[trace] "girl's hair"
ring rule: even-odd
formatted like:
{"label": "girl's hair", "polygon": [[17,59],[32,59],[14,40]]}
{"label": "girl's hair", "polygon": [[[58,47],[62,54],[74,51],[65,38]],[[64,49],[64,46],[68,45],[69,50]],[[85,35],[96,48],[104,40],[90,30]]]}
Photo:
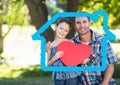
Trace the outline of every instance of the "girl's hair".
{"label": "girl's hair", "polygon": [[56,22],[56,26],[57,26],[61,23],[63,22],[67,23],[70,27],[71,30],[72,24],[72,23],[70,19],[68,18],[61,18]]}

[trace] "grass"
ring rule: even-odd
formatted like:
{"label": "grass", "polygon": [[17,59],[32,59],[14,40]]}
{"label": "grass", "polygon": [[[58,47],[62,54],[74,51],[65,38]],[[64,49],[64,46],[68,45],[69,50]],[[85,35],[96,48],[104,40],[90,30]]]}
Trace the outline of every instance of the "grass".
{"label": "grass", "polygon": [[120,79],[116,79],[117,85],[120,85]]}
{"label": "grass", "polygon": [[[25,67],[23,68],[15,68],[11,66],[5,65],[0,65],[0,85],[53,85],[53,82],[51,78],[51,73],[49,72],[45,72],[41,70],[40,71],[40,66],[38,65]],[[117,85],[120,85],[120,73],[119,75],[120,67],[120,63],[116,63],[118,64],[115,64],[115,71],[113,76],[116,80],[117,81]]]}
{"label": "grass", "polygon": [[[53,80],[52,82],[51,77],[43,77],[41,78],[32,78],[18,79],[0,79],[0,85],[53,85]],[[117,85],[120,85],[120,79],[116,79],[117,83]]]}
{"label": "grass", "polygon": [[17,68],[4,64],[2,65],[0,65],[0,78],[29,78],[42,77],[51,76],[51,73],[49,72],[45,72],[41,70],[40,71],[40,66],[38,65],[33,65],[32,67],[32,65],[25,67],[20,67],[22,68],[18,67],[20,68],[15,67]]}
{"label": "grass", "polygon": [[8,79],[0,79],[0,85],[53,85],[53,80],[52,82],[51,77],[43,77],[39,78],[29,78],[15,79],[10,79],[12,78]]}
{"label": "grass", "polygon": [[114,68],[115,68],[114,74],[113,77],[114,78],[120,79],[120,62],[116,63],[118,64],[115,64]]}

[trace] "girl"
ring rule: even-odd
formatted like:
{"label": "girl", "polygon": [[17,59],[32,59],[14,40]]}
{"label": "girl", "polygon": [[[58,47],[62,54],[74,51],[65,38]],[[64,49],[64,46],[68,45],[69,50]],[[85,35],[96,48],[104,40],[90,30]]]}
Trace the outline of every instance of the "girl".
{"label": "girl", "polygon": [[[69,40],[65,38],[69,32],[71,28],[71,21],[67,18],[62,18],[58,20],[56,24],[56,28],[54,29],[56,29],[56,33],[55,38],[53,42],[49,42],[46,44],[47,54],[47,65],[50,66],[50,65],[55,66],[65,66],[61,61],[59,58],[63,55],[63,52],[62,51],[56,52],[56,47],[57,49],[58,44],[64,41],[69,41]],[[77,77],[80,75],[80,72],[59,72],[55,71],[53,72],[52,73],[52,77],[54,81],[54,85],[79,85],[79,81]]]}

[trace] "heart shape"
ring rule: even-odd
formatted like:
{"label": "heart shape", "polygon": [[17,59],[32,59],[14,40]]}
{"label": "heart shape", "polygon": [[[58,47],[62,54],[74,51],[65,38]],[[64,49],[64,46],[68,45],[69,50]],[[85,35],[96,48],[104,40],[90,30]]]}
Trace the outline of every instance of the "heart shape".
{"label": "heart shape", "polygon": [[67,66],[75,66],[79,64],[83,63],[84,60],[90,57],[90,56],[92,52],[92,50],[90,46],[85,44],[77,44],[77,45],[69,41],[65,41],[61,43],[60,43],[57,48],[57,51],[63,51],[64,53],[62,57],[60,58],[63,63]]}

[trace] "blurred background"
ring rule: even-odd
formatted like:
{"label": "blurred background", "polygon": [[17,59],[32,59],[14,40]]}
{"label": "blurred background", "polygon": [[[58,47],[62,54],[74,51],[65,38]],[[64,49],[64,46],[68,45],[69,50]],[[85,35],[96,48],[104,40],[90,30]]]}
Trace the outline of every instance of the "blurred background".
{"label": "blurred background", "polygon": [[[115,64],[115,71],[113,76],[116,80],[117,81],[117,85],[120,85],[120,73],[119,75],[120,69],[120,18],[120,1],[118,0],[89,0],[0,0],[0,85],[53,85],[53,82],[51,78],[51,72],[43,72],[40,66],[40,41],[33,41],[31,36],[47,21],[53,16],[58,13],[63,12],[79,12],[83,11],[91,13],[93,13],[97,10],[105,10],[108,14],[108,26],[110,31],[116,36],[116,40],[115,41],[111,41],[112,46],[116,56],[118,59],[118,63]],[[105,34],[102,27],[103,17],[99,15],[99,21],[95,23],[93,21],[91,27],[91,28],[98,32],[102,34]],[[45,37],[47,41],[52,41],[54,38],[54,28],[55,27],[51,26],[41,35]],[[75,33],[74,26],[71,32],[67,37],[70,38],[74,36]],[[72,17],[71,19],[74,24],[74,20]]]}

